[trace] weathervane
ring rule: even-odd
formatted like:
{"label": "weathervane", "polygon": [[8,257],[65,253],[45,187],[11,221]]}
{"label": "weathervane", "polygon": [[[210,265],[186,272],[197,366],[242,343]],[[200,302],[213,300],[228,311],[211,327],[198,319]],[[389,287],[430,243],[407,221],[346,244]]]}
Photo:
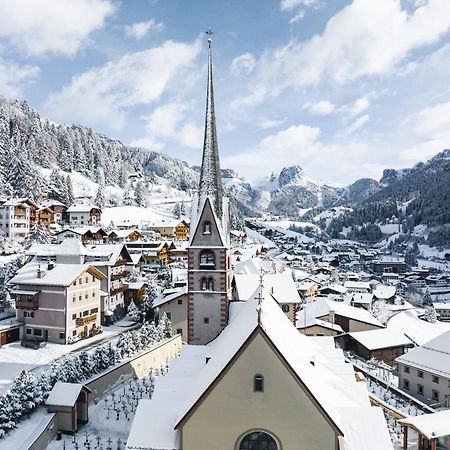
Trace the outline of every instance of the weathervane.
{"label": "weathervane", "polygon": [[212,41],[212,35],[214,34],[210,26],[209,28],[205,33],[208,37],[208,44],[210,48]]}

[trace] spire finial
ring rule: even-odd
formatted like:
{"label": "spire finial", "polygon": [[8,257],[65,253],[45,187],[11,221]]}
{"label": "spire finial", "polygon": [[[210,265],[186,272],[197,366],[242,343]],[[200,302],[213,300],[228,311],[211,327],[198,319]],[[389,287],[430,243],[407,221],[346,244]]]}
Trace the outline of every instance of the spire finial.
{"label": "spire finial", "polygon": [[208,45],[209,49],[211,47],[212,39],[212,35],[214,34],[210,26],[209,28],[205,33],[208,37],[207,42],[208,40]]}
{"label": "spire finial", "polygon": [[263,281],[263,277],[264,271],[262,267],[260,269],[260,282],[258,296],[258,302],[256,310],[257,312],[257,320],[259,326],[261,323],[262,302],[262,297]]}

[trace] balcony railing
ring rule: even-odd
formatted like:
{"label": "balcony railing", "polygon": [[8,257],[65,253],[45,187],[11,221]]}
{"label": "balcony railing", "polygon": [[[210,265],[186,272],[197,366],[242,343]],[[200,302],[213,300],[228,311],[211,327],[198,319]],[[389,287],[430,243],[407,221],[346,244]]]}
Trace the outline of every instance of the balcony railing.
{"label": "balcony railing", "polygon": [[123,285],[115,289],[110,290],[110,295],[115,295],[121,292],[128,290],[128,285]]}
{"label": "balcony railing", "polygon": [[83,326],[96,321],[97,317],[97,315],[96,314],[92,314],[84,317],[80,317],[76,318],[76,325],[79,326]]}
{"label": "balcony railing", "polygon": [[39,306],[39,298],[38,296],[34,296],[16,295],[15,298],[16,309],[28,309],[37,310]]}
{"label": "balcony railing", "polygon": [[116,274],[112,274],[111,277],[111,281],[114,281],[128,276],[131,273],[128,271],[124,271]]}

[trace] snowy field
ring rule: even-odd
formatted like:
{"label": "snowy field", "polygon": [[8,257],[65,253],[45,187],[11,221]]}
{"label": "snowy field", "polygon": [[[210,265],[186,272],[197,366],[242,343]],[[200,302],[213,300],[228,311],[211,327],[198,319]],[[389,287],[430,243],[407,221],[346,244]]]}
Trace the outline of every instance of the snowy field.
{"label": "snowy field", "polygon": [[64,345],[52,343],[48,343],[46,347],[35,350],[21,347],[20,341],[4,345],[0,349],[0,394],[4,392],[9,388],[12,381],[23,370],[29,370],[35,373],[40,371],[43,367],[48,365],[59,358],[68,353],[80,350],[102,341],[106,341],[123,332],[135,326],[129,320],[125,319],[111,326],[103,328],[103,333],[87,339],[81,340],[76,343],[69,345]]}

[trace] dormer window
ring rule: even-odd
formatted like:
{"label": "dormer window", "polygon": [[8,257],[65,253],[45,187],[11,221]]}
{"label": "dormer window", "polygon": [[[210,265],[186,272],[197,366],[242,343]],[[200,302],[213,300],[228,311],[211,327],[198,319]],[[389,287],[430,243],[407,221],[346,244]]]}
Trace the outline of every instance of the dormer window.
{"label": "dormer window", "polygon": [[200,257],[200,266],[201,266],[214,269],[215,264],[215,260],[214,253],[209,250],[205,250],[201,252]]}
{"label": "dormer window", "polygon": [[203,234],[211,234],[211,223],[209,221],[205,221],[203,224]]}

